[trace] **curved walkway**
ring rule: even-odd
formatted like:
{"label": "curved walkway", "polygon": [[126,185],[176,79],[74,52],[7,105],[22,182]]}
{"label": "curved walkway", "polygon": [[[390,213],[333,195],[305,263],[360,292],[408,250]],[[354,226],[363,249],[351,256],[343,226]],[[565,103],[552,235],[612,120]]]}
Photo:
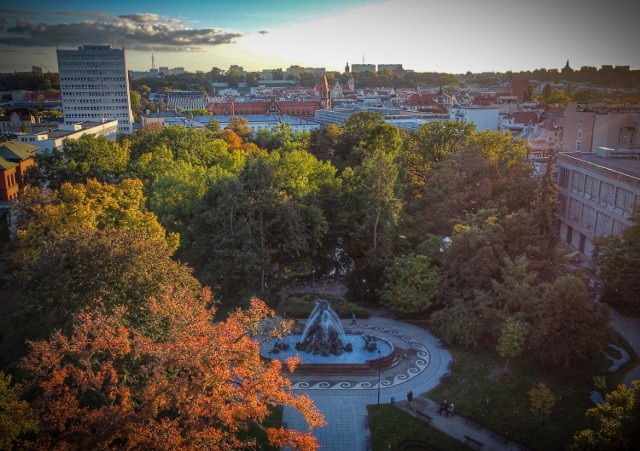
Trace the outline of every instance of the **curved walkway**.
{"label": "curved walkway", "polygon": [[[638,356],[640,356],[640,319],[628,317],[622,315],[609,307],[610,317],[610,324],[612,328],[624,338],[633,349]],[[631,369],[625,376],[623,380],[626,385],[630,386],[632,380],[640,380],[640,366]]]}
{"label": "curved walkway", "polygon": [[[369,449],[370,436],[366,405],[379,403],[386,404],[394,402],[396,406],[415,415],[417,409],[431,417],[433,426],[464,443],[466,435],[484,444],[483,450],[517,450],[522,448],[490,432],[466,423],[462,417],[456,416],[452,418],[438,417],[435,403],[419,395],[429,391],[438,384],[452,358],[448,350],[437,347],[437,339],[427,331],[416,326],[386,318],[375,317],[368,320],[361,320],[353,329],[343,320],[343,325],[348,332],[366,331],[392,342],[395,346],[405,350],[405,358],[400,365],[381,372],[378,385],[378,375],[366,376],[313,376],[291,375],[294,389],[311,397],[319,410],[323,413],[328,425],[313,431],[323,450],[342,450],[357,451]],[[307,429],[307,423],[294,409],[285,409],[283,420],[289,428],[302,431]],[[413,409],[407,405],[406,396],[410,389],[415,395]]]}

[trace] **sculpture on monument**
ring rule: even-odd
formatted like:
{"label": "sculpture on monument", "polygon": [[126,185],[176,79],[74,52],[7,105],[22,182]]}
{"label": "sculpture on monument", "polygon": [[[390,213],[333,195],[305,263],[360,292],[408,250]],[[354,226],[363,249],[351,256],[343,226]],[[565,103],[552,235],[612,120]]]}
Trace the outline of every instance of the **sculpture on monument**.
{"label": "sculpture on monument", "polygon": [[348,341],[340,321],[337,315],[331,308],[326,300],[318,299],[314,308],[309,317],[302,335],[302,341],[295,344],[296,351],[297,350],[313,354],[319,354],[323,356],[336,355],[353,351],[352,346]]}

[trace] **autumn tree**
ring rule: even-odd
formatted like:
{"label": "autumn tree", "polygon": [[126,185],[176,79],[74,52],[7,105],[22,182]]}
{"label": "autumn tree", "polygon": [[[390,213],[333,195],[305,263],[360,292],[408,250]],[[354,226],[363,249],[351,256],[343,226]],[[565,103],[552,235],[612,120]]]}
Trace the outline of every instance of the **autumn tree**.
{"label": "autumn tree", "polygon": [[531,404],[531,410],[535,413],[539,415],[540,420],[547,420],[556,403],[556,399],[552,392],[548,389],[544,383],[536,383],[529,392],[529,396]]}
{"label": "autumn tree", "polygon": [[229,121],[225,129],[228,129],[234,132],[243,139],[246,140],[250,138],[253,134],[253,131],[250,126],[247,120],[240,116],[233,116]]}
{"label": "autumn tree", "polygon": [[[168,288],[149,301],[151,321],[161,325],[165,331],[161,340],[145,336],[127,325],[123,318],[127,313],[124,306],[109,312],[102,306],[80,313],[70,337],[58,332],[48,340],[30,343],[31,351],[22,364],[29,385],[35,394],[33,405],[42,421],[42,429],[36,444],[38,448],[103,449],[117,447],[144,449],[209,449],[216,450],[256,448],[255,439],[242,434],[251,424],[264,428],[269,442],[275,446],[307,450],[316,449],[318,445],[312,434],[313,429],[325,423],[308,396],[291,394],[291,382],[282,375],[282,363],[277,359],[265,364],[259,353],[259,343],[255,338],[261,322],[272,315],[263,302],[254,300],[248,310],[234,312],[225,322],[214,322],[210,310],[211,296],[206,290],[195,296]],[[306,432],[263,426],[265,418],[274,406],[289,406],[301,413],[309,426]],[[295,369],[296,361],[288,361],[289,371]]]}
{"label": "autumn tree", "polygon": [[49,243],[59,237],[75,233],[85,229],[96,230],[114,228],[144,232],[149,238],[165,240],[173,250],[177,247],[178,237],[174,234],[167,235],[163,227],[159,224],[155,215],[147,210],[141,181],[132,179],[126,179],[116,185],[104,184],[92,179],[83,184],[64,184],[56,191],[46,189],[32,188],[25,191],[17,210],[19,220],[17,230],[18,242],[23,258],[31,258],[39,252]]}
{"label": "autumn tree", "polygon": [[605,396],[605,402],[587,410],[586,414],[590,427],[577,433],[574,437],[573,444],[568,448],[574,451],[620,451],[637,449],[638,441],[640,434],[640,381],[636,380],[631,382],[631,387],[622,384],[615,390]]}
{"label": "autumn tree", "polygon": [[24,435],[37,432],[39,427],[39,423],[34,413],[27,402],[19,397],[22,391],[20,385],[11,385],[11,376],[0,373],[0,449],[7,450],[29,448],[28,443],[23,439]]}

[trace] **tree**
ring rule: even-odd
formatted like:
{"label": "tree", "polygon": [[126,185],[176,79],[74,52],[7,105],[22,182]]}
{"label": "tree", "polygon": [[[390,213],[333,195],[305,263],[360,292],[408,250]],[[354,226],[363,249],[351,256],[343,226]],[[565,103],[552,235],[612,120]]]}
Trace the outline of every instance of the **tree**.
{"label": "tree", "polygon": [[[273,315],[261,301],[254,300],[248,310],[234,312],[225,322],[214,322],[211,311],[206,308],[212,301],[207,289],[195,297],[167,287],[160,295],[149,300],[152,321],[163,326],[166,332],[162,339],[148,338],[122,322],[127,310],[121,307],[110,313],[100,306],[78,315],[72,334],[68,337],[57,331],[48,341],[30,342],[31,352],[22,364],[30,386],[37,393],[33,404],[42,420],[42,429],[36,444],[38,448],[60,448],[101,449],[116,447],[144,449],[237,449],[256,448],[255,439],[242,437],[249,425],[256,425],[266,430],[268,440],[275,446],[307,450],[316,449],[317,444],[311,430],[324,424],[321,413],[317,411],[308,396],[291,394],[291,382],[282,375],[282,364],[277,359],[265,364],[259,353],[259,342],[255,339],[260,323]],[[274,406],[288,406],[300,412],[310,427],[306,432],[263,426],[264,419]],[[286,363],[291,372],[297,362],[292,359]],[[282,327],[273,333],[282,334]]]}
{"label": "tree", "polygon": [[384,283],[380,298],[383,305],[407,313],[423,312],[429,309],[433,304],[439,292],[442,279],[439,269],[431,265],[428,258],[422,255],[409,255],[396,258],[391,265],[387,266],[384,271]]}
{"label": "tree", "polygon": [[11,385],[11,376],[0,372],[0,449],[7,450],[11,450],[14,446],[18,449],[28,448],[27,444],[20,439],[21,435],[37,432],[39,427],[38,421],[34,413],[26,401],[20,399],[21,386],[17,385]]}
{"label": "tree", "polygon": [[85,135],[76,140],[66,139],[62,149],[53,149],[47,152],[37,153],[35,157],[36,166],[29,170],[28,177],[31,184],[57,189],[64,183],[83,183],[90,179],[95,179],[103,183],[118,183],[123,179],[130,157],[130,144],[128,140],[121,142],[108,140],[103,136]]}
{"label": "tree", "polygon": [[503,373],[506,374],[510,357],[518,357],[521,353],[527,336],[527,329],[525,325],[512,318],[507,318],[503,325],[497,348],[496,348],[499,354],[507,359]]}
{"label": "tree", "polygon": [[629,218],[633,225],[624,229],[621,236],[613,236],[598,239],[594,259],[595,265],[600,271],[600,275],[604,283],[604,289],[602,295],[603,300],[614,305],[634,305],[638,303],[637,295],[640,291],[640,281],[638,277],[638,268],[640,268],[640,208],[637,208],[634,214]]}
{"label": "tree", "polygon": [[531,410],[535,413],[539,415],[540,420],[547,419],[556,403],[556,399],[552,392],[548,389],[544,383],[536,383],[529,392],[529,395],[531,403]]}
{"label": "tree", "polygon": [[530,84],[525,90],[523,93],[522,97],[522,101],[525,102],[531,102],[533,99],[533,88]]}
{"label": "tree", "polygon": [[389,245],[392,239],[391,232],[396,224],[401,207],[400,202],[395,193],[396,184],[398,175],[398,170],[390,155],[382,150],[377,150],[363,162],[362,166],[358,170],[365,194],[363,201],[364,212],[363,229],[368,231],[371,245],[368,252],[375,258],[384,255],[389,249],[380,252],[379,247]]}
{"label": "tree", "polygon": [[574,451],[617,451],[637,449],[638,439],[640,435],[640,381],[636,380],[631,382],[630,388],[623,384],[619,385],[617,389],[605,396],[606,402],[595,407],[587,410],[586,415],[591,427],[578,432],[574,437],[574,441],[570,449]]}
{"label": "tree", "polygon": [[85,229],[72,234],[58,237],[49,243],[38,256],[23,263],[15,278],[20,302],[9,324],[11,333],[6,334],[2,344],[3,358],[16,360],[16,356],[24,352],[24,339],[46,339],[55,329],[70,332],[74,315],[83,310],[94,308],[99,301],[109,312],[120,306],[127,306],[129,314],[127,321],[141,330],[157,326],[148,321],[148,298],[158,294],[163,287],[170,284],[188,293],[195,293],[201,286],[191,273],[191,269],[171,259],[171,251],[163,241],[149,238],[144,232],[112,229],[94,231]]}
{"label": "tree", "polygon": [[543,88],[542,92],[542,96],[544,101],[547,102],[547,100],[551,95],[553,90],[552,90],[551,86],[547,83]]}
{"label": "tree", "polygon": [[587,362],[601,354],[607,333],[608,315],[604,305],[593,302],[583,281],[575,275],[565,275],[560,277],[545,290],[539,315],[541,319],[531,328],[530,344],[536,358],[543,363],[553,366],[563,366],[568,369],[571,365]]}
{"label": "tree", "polygon": [[18,206],[18,226],[17,231],[18,243],[24,259],[34,258],[47,244],[59,237],[76,233],[84,229],[94,230],[114,228],[144,232],[151,239],[165,240],[170,247],[176,250],[179,237],[174,234],[167,235],[163,227],[159,224],[155,215],[147,210],[140,180],[126,179],[116,185],[103,184],[95,180],[88,180],[86,184],[63,184],[58,191],[43,190],[35,188],[26,190]]}
{"label": "tree", "polygon": [[245,118],[238,116],[233,116],[229,121],[225,129],[228,129],[234,132],[243,139],[249,139],[253,135],[253,131],[250,126],[248,122]]}

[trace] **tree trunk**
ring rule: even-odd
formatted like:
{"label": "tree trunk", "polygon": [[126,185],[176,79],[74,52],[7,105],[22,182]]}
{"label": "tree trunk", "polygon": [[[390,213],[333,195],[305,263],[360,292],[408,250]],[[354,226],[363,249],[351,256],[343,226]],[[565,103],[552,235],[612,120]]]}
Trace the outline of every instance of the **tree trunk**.
{"label": "tree trunk", "polygon": [[377,231],[380,218],[381,214],[381,208],[378,208],[375,221],[374,223],[373,234],[373,250],[376,251],[377,249]]}

